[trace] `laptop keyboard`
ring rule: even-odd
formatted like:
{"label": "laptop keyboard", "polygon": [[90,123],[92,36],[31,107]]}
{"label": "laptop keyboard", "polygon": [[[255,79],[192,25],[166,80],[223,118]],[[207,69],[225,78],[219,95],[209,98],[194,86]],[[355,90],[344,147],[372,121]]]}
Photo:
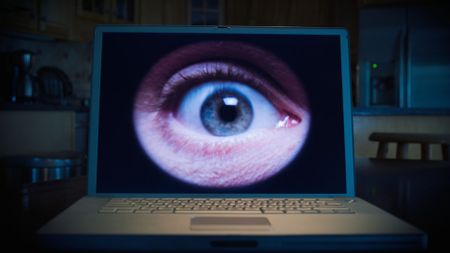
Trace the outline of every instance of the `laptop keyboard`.
{"label": "laptop keyboard", "polygon": [[317,199],[311,198],[280,199],[274,198],[266,199],[256,198],[258,199],[204,198],[111,198],[98,212],[101,214],[128,214],[132,213],[137,214],[199,214],[203,213],[246,214],[340,214],[352,214],[356,212],[348,205],[355,200],[349,199],[329,199],[321,198]]}

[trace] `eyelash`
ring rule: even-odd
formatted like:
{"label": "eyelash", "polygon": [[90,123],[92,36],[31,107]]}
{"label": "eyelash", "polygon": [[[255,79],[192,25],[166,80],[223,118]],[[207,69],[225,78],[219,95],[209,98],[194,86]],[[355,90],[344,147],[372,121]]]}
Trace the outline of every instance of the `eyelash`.
{"label": "eyelash", "polygon": [[[182,97],[192,88],[203,83],[211,81],[218,81],[218,80],[239,82],[249,86],[257,90],[267,98],[270,100],[274,98],[273,97],[268,90],[264,88],[263,80],[259,80],[259,78],[252,78],[249,76],[234,70],[233,67],[242,66],[251,70],[251,68],[241,63],[236,64],[235,62],[226,62],[224,63],[234,64],[232,68],[230,65],[225,71],[219,68],[211,68],[212,71],[202,70],[202,72],[192,76],[183,76],[179,73],[183,80],[182,82],[179,81],[164,92],[162,92],[161,101],[162,99],[161,108],[164,111],[176,112]],[[274,82],[261,71],[256,71],[252,69],[253,72],[257,72],[263,79],[267,80],[268,84],[266,84],[276,88],[276,83]]]}

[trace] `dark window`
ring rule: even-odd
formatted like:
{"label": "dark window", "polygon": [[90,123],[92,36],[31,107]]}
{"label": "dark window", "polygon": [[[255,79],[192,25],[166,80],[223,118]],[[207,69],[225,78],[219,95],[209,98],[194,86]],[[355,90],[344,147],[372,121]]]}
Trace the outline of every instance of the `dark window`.
{"label": "dark window", "polygon": [[189,9],[190,13],[190,24],[195,25],[216,25],[220,24],[220,17],[221,19],[220,10],[221,5],[220,0],[191,0]]}

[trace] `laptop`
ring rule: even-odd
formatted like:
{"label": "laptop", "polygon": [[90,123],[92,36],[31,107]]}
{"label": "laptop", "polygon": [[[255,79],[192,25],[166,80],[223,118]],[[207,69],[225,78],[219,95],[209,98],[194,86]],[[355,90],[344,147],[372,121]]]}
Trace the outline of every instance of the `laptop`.
{"label": "laptop", "polygon": [[420,250],[426,248],[426,235],[421,231],[355,196],[348,33],[343,29],[261,27],[183,27],[149,26],[106,26],[95,29],[88,167],[88,194],[41,228],[38,233],[40,243],[45,247],[58,250],[123,250],[189,251],[230,250],[293,250]]}

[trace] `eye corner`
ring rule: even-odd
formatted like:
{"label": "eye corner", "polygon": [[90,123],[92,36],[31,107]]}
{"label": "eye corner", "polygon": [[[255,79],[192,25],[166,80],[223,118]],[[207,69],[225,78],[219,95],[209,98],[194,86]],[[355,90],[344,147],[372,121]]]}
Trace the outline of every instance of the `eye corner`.
{"label": "eye corner", "polygon": [[292,114],[286,113],[282,113],[280,117],[280,119],[277,123],[276,126],[277,130],[279,128],[292,128],[297,126],[301,124],[303,120],[302,120],[301,116],[297,116]]}

